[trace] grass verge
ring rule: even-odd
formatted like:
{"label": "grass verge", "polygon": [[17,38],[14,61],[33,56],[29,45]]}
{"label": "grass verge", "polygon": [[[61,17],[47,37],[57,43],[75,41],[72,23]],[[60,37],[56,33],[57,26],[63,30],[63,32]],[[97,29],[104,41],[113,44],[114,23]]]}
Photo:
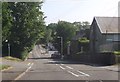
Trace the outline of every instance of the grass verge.
{"label": "grass verge", "polygon": [[6,65],[0,65],[0,71],[10,68],[12,66]]}
{"label": "grass verge", "polygon": [[4,59],[14,61],[23,61],[21,59],[12,57],[11,56],[8,56],[4,57]]}

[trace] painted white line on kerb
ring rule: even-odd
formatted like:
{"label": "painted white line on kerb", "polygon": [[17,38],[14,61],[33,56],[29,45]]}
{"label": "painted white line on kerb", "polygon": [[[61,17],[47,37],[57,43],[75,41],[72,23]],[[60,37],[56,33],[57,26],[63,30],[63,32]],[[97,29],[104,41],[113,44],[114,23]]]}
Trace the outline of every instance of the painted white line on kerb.
{"label": "painted white line on kerb", "polygon": [[68,67],[66,68],[73,69],[73,68],[69,66],[65,66]]}
{"label": "painted white line on kerb", "polygon": [[65,68],[61,66],[59,67],[64,70],[65,70]]}
{"label": "painted white line on kerb", "polygon": [[69,73],[77,77],[78,77],[80,76],[70,71],[66,71]]}
{"label": "painted white line on kerb", "polygon": [[90,76],[90,75],[80,71],[76,71],[86,76]]}
{"label": "painted white line on kerb", "polygon": [[33,65],[33,62],[27,69],[26,71],[25,71],[16,78],[13,80],[17,80],[21,78],[24,74],[30,70]]}

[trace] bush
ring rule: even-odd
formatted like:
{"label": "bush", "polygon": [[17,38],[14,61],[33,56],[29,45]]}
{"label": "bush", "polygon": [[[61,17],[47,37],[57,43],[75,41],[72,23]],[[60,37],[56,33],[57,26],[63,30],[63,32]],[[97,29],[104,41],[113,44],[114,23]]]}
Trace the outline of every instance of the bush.
{"label": "bush", "polygon": [[9,56],[5,56],[7,57],[4,57],[4,59],[14,61],[20,61],[22,60],[14,57]]}
{"label": "bush", "polygon": [[28,57],[28,53],[29,54],[27,50],[25,50],[21,52],[21,59],[24,60]]}
{"label": "bush", "polygon": [[114,51],[113,53],[116,55],[120,55],[120,51]]}
{"label": "bush", "polygon": [[77,52],[76,55],[85,55],[89,54],[89,52]]}
{"label": "bush", "polygon": [[79,41],[81,43],[89,43],[89,41],[85,36],[84,38],[80,38]]}
{"label": "bush", "polygon": [[10,66],[8,65],[0,65],[0,70],[8,69]]}
{"label": "bush", "polygon": [[109,55],[114,53],[110,51],[109,51],[103,51],[98,54],[102,54]]}

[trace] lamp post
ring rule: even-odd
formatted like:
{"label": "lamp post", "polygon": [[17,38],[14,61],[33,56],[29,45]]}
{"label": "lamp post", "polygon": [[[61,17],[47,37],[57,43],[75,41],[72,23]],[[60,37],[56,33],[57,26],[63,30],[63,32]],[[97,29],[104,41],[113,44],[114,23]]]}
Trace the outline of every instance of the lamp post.
{"label": "lamp post", "polygon": [[8,43],[7,47],[8,45],[8,56],[10,56],[10,45],[8,41],[9,40],[5,40],[6,43]]}
{"label": "lamp post", "polygon": [[63,37],[58,36],[57,38],[60,38],[61,42],[61,54],[63,60]]}

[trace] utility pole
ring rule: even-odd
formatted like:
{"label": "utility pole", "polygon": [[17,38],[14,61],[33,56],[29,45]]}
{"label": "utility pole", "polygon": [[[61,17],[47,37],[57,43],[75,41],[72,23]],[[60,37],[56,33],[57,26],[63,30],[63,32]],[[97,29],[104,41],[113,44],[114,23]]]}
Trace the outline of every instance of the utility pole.
{"label": "utility pole", "polygon": [[60,38],[61,42],[60,41],[61,45],[61,55],[63,60],[63,37],[59,37],[59,36],[56,38]]}

